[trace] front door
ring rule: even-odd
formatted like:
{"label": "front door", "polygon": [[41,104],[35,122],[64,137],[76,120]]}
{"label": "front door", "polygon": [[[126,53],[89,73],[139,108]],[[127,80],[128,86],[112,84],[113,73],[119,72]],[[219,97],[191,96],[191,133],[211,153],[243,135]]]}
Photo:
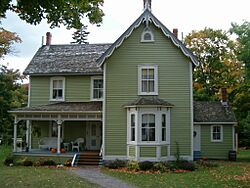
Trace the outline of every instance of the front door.
{"label": "front door", "polygon": [[86,136],[87,134],[86,145],[88,150],[99,150],[101,146],[101,122],[89,122],[87,123]]}
{"label": "front door", "polygon": [[194,125],[193,138],[193,140],[194,144],[193,142],[194,151],[200,151],[201,150],[200,145],[200,125]]}

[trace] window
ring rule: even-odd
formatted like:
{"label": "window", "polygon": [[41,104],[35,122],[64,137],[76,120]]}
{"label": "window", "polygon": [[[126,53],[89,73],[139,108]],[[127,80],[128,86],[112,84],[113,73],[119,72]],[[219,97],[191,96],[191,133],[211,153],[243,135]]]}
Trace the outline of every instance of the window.
{"label": "window", "polygon": [[131,132],[130,141],[135,141],[135,114],[131,114],[131,120],[130,124]]}
{"label": "window", "polygon": [[63,78],[59,78],[60,77],[56,78],[51,78],[51,83],[50,100],[57,101],[64,101],[64,91],[65,79]]}
{"label": "window", "polygon": [[162,141],[166,141],[166,114],[162,114]]}
{"label": "window", "polygon": [[143,114],[142,117],[141,134],[142,141],[155,141],[155,115],[153,114]]}
{"label": "window", "polygon": [[220,142],[223,140],[222,136],[223,138],[223,133],[222,135],[223,129],[221,125],[212,125],[211,128],[211,141],[214,142]]}
{"label": "window", "polygon": [[91,97],[92,95],[92,100],[102,100],[103,96],[103,79],[101,78],[92,78],[92,92]]}
{"label": "window", "polygon": [[154,36],[152,31],[147,27],[147,29],[146,27],[142,33],[141,38],[141,42],[154,42]]}
{"label": "window", "polygon": [[138,81],[139,79],[138,88],[139,92],[137,93],[140,95],[158,95],[158,76],[157,74],[158,70],[157,66],[139,66],[139,70],[138,77],[139,75]]}

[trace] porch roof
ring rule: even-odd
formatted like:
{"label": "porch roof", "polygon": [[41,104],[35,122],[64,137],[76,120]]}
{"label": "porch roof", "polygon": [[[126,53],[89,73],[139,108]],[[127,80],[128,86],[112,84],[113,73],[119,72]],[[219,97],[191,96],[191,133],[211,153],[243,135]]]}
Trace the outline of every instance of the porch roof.
{"label": "porch roof", "polygon": [[13,110],[9,112],[16,113],[23,113],[28,112],[32,113],[39,112],[51,112],[58,113],[67,112],[65,113],[73,112],[71,113],[78,112],[76,113],[83,112],[83,113],[90,112],[101,112],[102,110],[102,102],[96,101],[94,102],[64,102],[56,103],[45,105],[36,106],[32,107],[28,107],[18,108],[14,110]]}
{"label": "porch roof", "polygon": [[89,120],[90,121],[101,121],[102,119],[102,102],[98,101],[100,102],[94,101],[96,102],[63,102],[37,106],[20,108],[19,108],[9,112],[13,114],[14,114],[17,122],[21,120],[44,120],[42,121],[51,120],[60,122],[65,121],[77,121],[81,120],[85,121]]}

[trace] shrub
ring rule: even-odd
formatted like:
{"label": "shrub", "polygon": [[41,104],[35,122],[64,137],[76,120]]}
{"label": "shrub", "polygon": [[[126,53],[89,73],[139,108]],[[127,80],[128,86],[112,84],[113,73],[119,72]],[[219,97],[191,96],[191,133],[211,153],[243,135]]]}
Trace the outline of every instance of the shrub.
{"label": "shrub", "polygon": [[129,161],[127,166],[128,170],[132,170],[137,171],[140,169],[139,166],[138,162],[136,161]]}
{"label": "shrub", "polygon": [[139,165],[140,170],[146,171],[147,170],[151,170],[152,169],[154,165],[153,162],[147,161],[142,161],[144,162],[140,162]]}
{"label": "shrub", "polygon": [[46,166],[55,166],[56,164],[56,162],[50,159],[46,160],[44,160],[43,165]]}
{"label": "shrub", "polygon": [[160,171],[162,173],[170,171],[169,170],[168,164],[164,162],[158,162],[153,165],[153,170],[156,171]]}
{"label": "shrub", "polygon": [[176,161],[177,168],[180,169],[186,170],[193,171],[196,169],[195,163],[188,161],[182,160],[177,162]]}
{"label": "shrub", "polygon": [[112,169],[116,169],[124,167],[126,167],[127,163],[126,161],[117,159],[113,161],[109,161],[105,162],[104,166]]}
{"label": "shrub", "polygon": [[23,162],[23,166],[33,166],[33,162],[31,160],[25,159]]}
{"label": "shrub", "polygon": [[211,161],[203,160],[199,160],[201,161],[197,161],[197,163],[199,166],[211,168],[209,167],[217,167],[220,165],[218,163]]}
{"label": "shrub", "polygon": [[69,159],[70,160],[66,160],[64,163],[64,166],[68,166],[67,167],[71,166],[72,161]]}
{"label": "shrub", "polygon": [[4,161],[4,165],[9,166],[14,163],[14,157],[12,156],[7,156]]}

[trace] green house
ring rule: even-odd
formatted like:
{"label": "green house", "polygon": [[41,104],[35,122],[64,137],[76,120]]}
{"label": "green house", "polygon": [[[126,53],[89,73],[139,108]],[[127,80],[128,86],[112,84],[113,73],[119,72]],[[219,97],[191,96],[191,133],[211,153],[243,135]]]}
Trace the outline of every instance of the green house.
{"label": "green house", "polygon": [[[205,102],[193,101],[193,83],[192,72],[194,67],[200,65],[196,58],[177,37],[177,29],[173,33],[164,26],[151,12],[151,1],[144,1],[144,11],[137,20],[112,44],[57,45],[51,45],[51,34],[47,33],[47,42],[37,52],[24,72],[30,80],[28,107],[17,109],[12,112],[15,117],[14,130],[14,153],[26,153],[17,147],[18,139],[17,130],[21,121],[25,121],[27,125],[26,137],[25,142],[29,153],[36,151],[38,156],[42,156],[44,152],[52,148],[57,149],[57,155],[63,155],[80,152],[97,151],[103,160],[112,160],[119,159],[123,160],[154,161],[174,160],[178,148],[183,159],[191,160],[202,157],[221,159],[227,159],[229,150],[235,150],[235,133],[236,119],[226,100],[219,102]],[[78,138],[81,142],[75,142]]]}

